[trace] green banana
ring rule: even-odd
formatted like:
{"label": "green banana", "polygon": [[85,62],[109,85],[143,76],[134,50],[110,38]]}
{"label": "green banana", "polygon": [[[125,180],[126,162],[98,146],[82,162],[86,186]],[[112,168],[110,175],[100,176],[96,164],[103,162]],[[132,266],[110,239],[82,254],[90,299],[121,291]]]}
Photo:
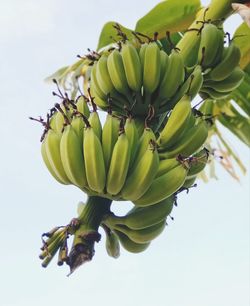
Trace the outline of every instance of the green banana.
{"label": "green banana", "polygon": [[169,63],[169,57],[167,53],[163,50],[160,50],[160,80],[162,80],[167,70]]}
{"label": "green banana", "polygon": [[238,65],[241,57],[241,53],[239,48],[232,42],[231,42],[229,46],[225,48],[224,49],[221,61],[220,62],[211,72],[206,75],[206,79],[217,81],[219,81],[223,80],[229,76],[232,72]]}
{"label": "green banana", "polygon": [[[151,128],[147,127],[145,127],[143,133],[140,138],[138,142],[138,146],[135,154],[136,154],[134,162],[134,165],[137,165],[140,161],[145,153],[149,145],[150,141],[156,141],[156,138],[154,133]],[[136,121],[135,122],[136,124]]]}
{"label": "green banana", "polygon": [[172,169],[179,165],[180,165],[181,162],[176,158],[169,158],[171,159],[166,159],[160,160],[158,170],[156,176],[156,178],[159,177],[163,175]]}
{"label": "green banana", "polygon": [[201,38],[200,45],[198,53],[198,63],[204,67],[206,68],[212,66],[218,54],[218,49],[221,48],[221,44],[223,47],[224,41],[224,37],[221,36],[220,31],[217,27],[217,26],[211,23],[206,23],[208,24],[204,24],[204,26],[201,32]]}
{"label": "green banana", "polygon": [[176,144],[182,136],[186,130],[186,127],[189,121],[190,116],[191,112],[191,102],[189,97],[188,96],[184,96],[176,105],[173,110],[164,128],[161,132],[158,140],[158,144],[165,149],[170,147]]}
{"label": "green banana", "polygon": [[87,102],[83,96],[82,95],[77,98],[76,103],[77,110],[87,118],[89,118],[90,112]]}
{"label": "green banana", "polygon": [[115,227],[117,224],[126,226],[131,229],[138,230],[150,227],[166,219],[171,212],[173,208],[175,201],[175,196],[171,196],[153,205],[145,207],[134,207],[124,216],[119,217],[111,215],[108,215],[104,221],[106,223],[112,227]]}
{"label": "green banana", "polygon": [[133,44],[127,41],[122,45],[121,54],[125,71],[125,73],[127,80],[128,84],[132,91],[136,92],[140,92],[141,91],[142,83],[142,72],[140,58],[138,53],[136,49],[133,45]]}
{"label": "green banana", "polygon": [[203,86],[200,91],[201,94],[203,94],[207,95],[208,98],[211,98],[216,100],[223,99],[227,97],[231,94],[231,91],[223,92],[216,91],[216,90],[210,87],[207,87]]}
{"label": "green banana", "polygon": [[42,152],[45,148],[45,154],[43,154],[43,157],[46,165],[49,164],[53,172],[58,179],[56,179],[64,184],[71,184],[71,183],[65,172],[62,162],[60,154],[60,145],[61,137],[54,131],[50,129],[47,133],[44,140],[44,149],[42,145]]}
{"label": "green banana", "polygon": [[71,123],[71,125],[74,130],[74,131],[76,134],[81,144],[81,148],[82,147],[83,139],[83,135],[85,124],[81,116],[74,115],[76,116],[73,116]]}
{"label": "green banana", "polygon": [[121,190],[125,182],[127,175],[130,159],[130,146],[129,141],[127,136],[123,131],[119,136],[117,141],[115,144],[112,155],[110,165],[107,176],[107,181],[106,188],[107,192],[111,195],[115,195],[119,193]]}
{"label": "green banana", "polygon": [[172,97],[173,97],[179,87],[183,82],[185,77],[184,63],[181,55],[177,51],[173,50],[170,55],[169,58],[169,62],[168,67],[162,80],[160,84],[159,91],[159,98],[161,98],[164,102]]}
{"label": "green banana", "polygon": [[195,176],[191,177],[187,177],[182,187],[180,188],[182,189],[186,189],[191,188],[194,184],[197,178],[198,177]]}
{"label": "green banana", "polygon": [[209,80],[204,82],[204,87],[209,87],[219,92],[223,92],[222,93],[235,90],[241,83],[243,79],[245,74],[243,70],[239,67],[235,67],[231,74],[228,77],[221,81],[215,81]]}
{"label": "green banana", "polygon": [[66,179],[61,179],[61,176],[58,176],[56,171],[54,171],[52,165],[51,167],[50,161],[49,161],[46,153],[45,142],[46,141],[43,141],[41,147],[41,152],[43,160],[46,166],[50,173],[59,183],[64,184],[70,184],[70,182],[65,178]]}
{"label": "green banana", "polygon": [[129,142],[130,152],[130,165],[132,165],[134,160],[138,144],[138,132],[135,124],[135,120],[131,117],[128,117],[126,120],[124,127],[125,133]]}
{"label": "green banana", "polygon": [[120,93],[128,97],[131,95],[127,80],[125,73],[122,57],[120,53],[117,49],[114,49],[109,55],[107,60],[107,64],[109,75],[115,89]]}
{"label": "green banana", "polygon": [[192,74],[191,75],[191,81],[190,86],[188,90],[187,95],[190,96],[191,100],[197,95],[201,88],[203,83],[202,67],[199,65],[197,65],[194,70]]}
{"label": "green banana", "polygon": [[83,150],[87,181],[90,188],[91,189],[99,193],[103,192],[105,186],[106,180],[106,173],[104,160],[101,142],[91,126],[85,127],[84,133]]}
{"label": "green banana", "polygon": [[102,145],[104,158],[106,169],[109,169],[111,158],[114,147],[119,135],[119,131],[120,121],[115,117],[112,114],[108,113],[102,131]]}
{"label": "green banana", "polygon": [[122,198],[127,199],[132,201],[136,200],[142,196],[147,190],[150,186],[158,170],[159,162],[159,157],[154,143],[151,142],[148,147],[148,148],[142,157],[138,164],[135,164],[132,171],[128,176],[124,185],[121,191]]}
{"label": "green banana", "polygon": [[147,46],[145,50],[144,58],[143,71],[143,93],[145,100],[146,101],[143,103],[150,104],[150,102],[151,96],[158,86],[160,81],[161,66],[160,51],[159,47],[158,47],[157,43],[153,42],[152,42],[147,45]]}
{"label": "green banana", "polygon": [[165,228],[166,224],[166,220],[163,220],[156,224],[146,228],[138,230],[131,229],[123,225],[116,225],[114,229],[119,231],[126,235],[129,239],[136,243],[143,244],[150,242],[161,234]]}
{"label": "green banana", "polygon": [[87,181],[85,171],[83,153],[82,143],[75,132],[73,127],[71,125],[67,125],[64,129],[61,139],[60,144],[60,155],[64,170],[68,178],[73,184],[77,186],[81,189],[87,185]]}
{"label": "green banana", "polygon": [[190,158],[190,164],[189,162],[190,168],[187,175],[188,175],[187,178],[191,178],[195,176],[199,173],[204,170],[208,161],[209,154],[207,150],[208,149],[202,149],[202,150],[195,154]]}
{"label": "green banana", "polygon": [[128,251],[128,252],[135,253],[139,253],[144,251],[149,247],[150,243],[151,242],[148,242],[144,244],[140,243],[136,243],[130,239],[126,235],[121,232],[117,230],[114,230],[115,233],[118,237],[120,242],[124,249]]}
{"label": "green banana", "polygon": [[103,226],[106,236],[106,240],[105,245],[107,253],[110,257],[117,258],[120,256],[120,246],[118,238],[116,234],[111,230],[105,226]]}
{"label": "green banana", "polygon": [[184,135],[182,136],[177,144],[166,151],[162,153],[160,153],[160,157],[163,158],[171,158],[180,155],[187,157],[193,154],[203,145],[206,140],[208,136],[208,128],[206,123],[202,120],[195,125],[184,133]]}
{"label": "green banana", "polygon": [[93,112],[91,112],[88,120],[93,130],[100,141],[101,141],[102,137],[102,127],[98,113],[95,109]]}
{"label": "green banana", "polygon": [[145,52],[148,46],[148,43],[143,43],[145,44],[142,44],[139,50],[139,54],[141,65],[142,71],[144,71],[144,64],[145,56]]}
{"label": "green banana", "polygon": [[187,176],[188,168],[183,164],[177,166],[161,176],[154,179],[151,185],[144,195],[140,198],[137,200],[133,202],[136,206],[147,206],[155,204],[174,194],[183,184]]}
{"label": "green banana", "polygon": [[111,93],[115,91],[115,89],[109,74],[107,62],[108,60],[107,56],[105,56],[103,55],[98,61],[96,67],[96,79],[98,83],[98,85],[100,89],[106,96],[111,94]]}

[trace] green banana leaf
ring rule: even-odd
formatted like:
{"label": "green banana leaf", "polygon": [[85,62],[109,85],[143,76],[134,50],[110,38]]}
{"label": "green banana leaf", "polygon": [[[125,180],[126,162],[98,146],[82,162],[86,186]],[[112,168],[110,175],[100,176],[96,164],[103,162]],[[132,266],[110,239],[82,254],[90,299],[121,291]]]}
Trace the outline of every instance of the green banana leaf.
{"label": "green banana leaf", "polygon": [[172,33],[180,32],[186,30],[194,20],[198,11],[201,7],[201,4],[199,0],[184,0],[180,1],[172,0],[167,0],[161,2],[154,7],[150,12],[140,19],[137,22],[135,30],[139,32],[143,33],[151,37],[153,36],[155,32],[158,32],[159,38],[162,38],[166,36],[166,31],[170,31]]}
{"label": "green banana leaf", "polygon": [[234,38],[233,38],[236,45],[240,48],[241,52],[241,54],[240,67],[243,69],[247,67],[250,63],[250,29],[246,23],[244,21],[237,29],[234,34]]}
{"label": "green banana leaf", "polygon": [[[180,1],[172,0],[165,0],[156,5],[154,8],[137,22],[135,29],[136,32],[139,32],[150,37],[153,37],[155,32],[158,32],[158,38],[160,39],[166,37],[166,31],[170,31],[171,33],[175,33],[180,32],[186,30],[189,26],[194,20],[197,13],[201,6],[200,1],[198,0],[184,0]],[[98,50],[114,42],[114,39],[119,39],[117,32],[114,28],[114,24],[117,23],[112,21],[105,24],[101,32],[99,39],[97,50]],[[122,30],[129,38],[133,37],[131,30],[119,24]]]}

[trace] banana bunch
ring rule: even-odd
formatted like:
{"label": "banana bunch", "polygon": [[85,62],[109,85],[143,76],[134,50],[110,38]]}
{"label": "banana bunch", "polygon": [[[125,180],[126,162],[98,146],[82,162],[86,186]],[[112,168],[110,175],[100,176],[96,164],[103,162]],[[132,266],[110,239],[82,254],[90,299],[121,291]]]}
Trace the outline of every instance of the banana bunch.
{"label": "banana bunch", "polygon": [[[153,205],[146,207],[135,207],[130,210],[127,214],[121,217],[115,216],[113,213],[106,215],[103,221],[104,226],[110,229],[110,232],[114,233],[114,234],[125,250],[134,253],[138,253],[142,252],[150,245],[151,241],[158,237],[162,232],[165,228],[167,219],[171,212],[174,204],[177,198],[173,195]],[[110,246],[107,249],[108,254],[110,254]]]}
{"label": "banana bunch", "polygon": [[106,111],[110,106],[113,111],[123,115],[128,111],[134,116],[141,117],[147,116],[150,107],[153,107],[155,116],[162,114],[171,109],[175,104],[184,94],[188,94],[192,98],[198,93],[203,82],[203,78],[201,66],[188,71],[185,67],[182,57],[177,50],[173,49],[170,55],[165,52],[157,41],[152,41],[135,46],[129,41],[118,43],[118,47],[110,50],[109,54],[105,53],[98,59],[94,63],[91,70],[90,87],[90,91],[95,100],[95,103],[102,109]]}
{"label": "banana bunch", "polygon": [[217,100],[225,98],[234,90],[238,87],[243,80],[244,76],[244,72],[239,66],[240,56],[241,58],[240,50],[234,43],[233,41],[229,41],[229,45],[224,48],[224,39],[225,35],[222,29],[220,29],[215,25],[211,23],[205,23],[201,31],[201,36],[198,57],[198,64],[202,66],[204,73],[203,77],[204,81],[200,89],[200,95],[204,98],[211,98]]}

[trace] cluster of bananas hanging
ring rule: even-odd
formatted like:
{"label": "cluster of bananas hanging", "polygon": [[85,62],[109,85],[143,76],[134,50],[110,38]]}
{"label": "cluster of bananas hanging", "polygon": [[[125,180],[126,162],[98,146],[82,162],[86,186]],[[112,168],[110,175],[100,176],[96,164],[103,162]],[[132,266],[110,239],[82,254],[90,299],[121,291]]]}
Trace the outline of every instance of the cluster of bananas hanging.
{"label": "cluster of bananas hanging", "polygon": [[204,71],[204,81],[200,91],[200,95],[205,98],[220,99],[226,98],[230,93],[240,85],[244,77],[244,71],[238,66],[240,60],[241,54],[239,49],[229,37],[229,44],[226,48],[224,45],[225,34],[223,30],[210,23],[205,23],[201,30],[200,37],[200,44],[198,54],[198,61]]}
{"label": "cluster of bananas hanging", "polygon": [[[58,86],[59,94],[53,93],[62,99],[61,103],[55,105],[47,116],[47,120],[31,118],[42,123],[44,127],[42,139],[42,153],[43,159],[52,176],[61,184],[73,184],[85,192],[88,196],[120,201],[128,200],[134,203],[134,208],[124,216],[119,217],[110,211],[106,212],[99,224],[103,227],[106,234],[106,247],[109,255],[116,258],[119,254],[119,242],[128,251],[136,253],[144,251],[149,245],[165,228],[167,218],[170,214],[179,192],[193,186],[198,175],[205,167],[208,161],[209,153],[204,146],[212,120],[208,109],[204,114],[191,105],[192,100],[198,93],[205,98],[221,98],[227,95],[240,84],[244,74],[238,66],[240,55],[238,48],[231,42],[228,47],[224,47],[224,32],[211,23],[205,22],[200,31],[200,43],[197,59],[197,65],[191,68],[185,67],[180,53],[174,47],[169,55],[163,50],[159,41],[155,40],[135,45],[127,40],[122,40],[117,46],[99,56],[96,52],[96,57],[91,66],[90,82],[87,96],[82,94],[75,100],[63,95]],[[50,236],[43,249],[41,258],[45,260],[44,267],[50,260],[50,255],[60,247],[65,260],[70,266],[74,265],[72,256],[65,255],[65,231],[57,230],[52,236],[57,237],[50,246]],[[106,120],[102,125],[96,106],[107,112]],[[84,243],[85,247],[95,235],[91,234]],[[85,254],[90,253],[88,248]],[[74,230],[70,227],[72,235]]]}

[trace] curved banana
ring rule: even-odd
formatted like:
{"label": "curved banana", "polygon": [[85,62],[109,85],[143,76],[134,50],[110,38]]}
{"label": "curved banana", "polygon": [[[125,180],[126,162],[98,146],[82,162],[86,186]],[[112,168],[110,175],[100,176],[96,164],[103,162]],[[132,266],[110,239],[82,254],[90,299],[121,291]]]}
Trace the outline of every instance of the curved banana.
{"label": "curved banana", "polygon": [[90,113],[89,120],[88,118],[89,123],[93,129],[93,131],[94,131],[96,135],[99,139],[101,142],[102,136],[102,127],[98,113],[95,109],[94,111]]}
{"label": "curved banana", "polygon": [[142,196],[147,190],[150,186],[158,170],[159,162],[159,157],[154,143],[150,143],[146,151],[139,162],[135,164],[132,171],[128,176],[124,185],[121,191],[122,198],[127,199],[132,201],[136,200]]}
{"label": "curved banana", "polygon": [[123,225],[135,230],[138,230],[150,227],[166,219],[171,212],[176,199],[175,196],[171,196],[153,205],[145,207],[134,207],[124,216],[119,217],[111,215],[108,215],[104,221],[106,223],[112,227],[114,227],[117,225]]}
{"label": "curved banana", "polygon": [[232,72],[238,65],[241,57],[241,53],[239,48],[232,42],[231,42],[229,46],[225,48],[224,49],[221,61],[218,64],[211,72],[206,75],[206,79],[210,79],[215,81],[219,81],[223,80],[229,76]]}
{"label": "curved banana", "polygon": [[144,99],[145,99],[144,103],[149,104],[150,104],[151,96],[158,86],[160,81],[161,66],[160,51],[160,50],[156,42],[152,42],[147,45],[147,46],[145,50],[144,58],[143,71],[143,91]]}
{"label": "curved banana", "polygon": [[107,181],[106,188],[107,192],[111,195],[115,195],[119,193],[121,190],[125,182],[129,166],[130,158],[130,152],[131,154],[129,141],[127,136],[124,132],[119,135],[117,142],[115,144],[113,151],[107,176]]}
{"label": "curved banana", "polygon": [[138,206],[146,206],[155,204],[161,201],[174,194],[183,184],[185,180],[187,175],[188,169],[184,164],[181,164],[159,177],[155,178],[148,190],[146,192],[142,197],[135,201],[133,203]]}
{"label": "curved banana", "polygon": [[186,132],[181,138],[177,144],[170,149],[162,153],[160,153],[160,157],[165,158],[171,158],[180,155],[187,157],[193,154],[203,145],[206,140],[208,136],[208,128],[206,123],[202,120],[188,130]]}
{"label": "curved banana", "polygon": [[93,128],[90,126],[85,128],[84,133],[83,149],[86,174],[88,185],[91,189],[99,193],[103,192],[105,186],[106,180],[106,173],[104,160],[102,148],[101,143],[99,139],[95,133]]}
{"label": "curved banana", "polygon": [[74,130],[74,131],[76,134],[81,144],[81,149],[82,147],[83,139],[83,135],[85,124],[82,118],[80,117],[82,116],[75,116],[72,118],[71,125]]}
{"label": "curved banana", "polygon": [[98,83],[98,85],[100,89],[106,96],[111,94],[111,93],[115,91],[115,89],[111,79],[110,76],[108,69],[107,60],[108,60],[107,56],[103,55],[98,61],[96,67],[96,79]]}
{"label": "curved banana", "polygon": [[90,112],[89,107],[87,103],[87,102],[83,96],[79,96],[76,101],[76,104],[77,110],[87,118],[89,118]]}
{"label": "curved banana", "polygon": [[133,45],[133,44],[127,41],[122,46],[121,53],[124,67],[127,80],[128,84],[132,91],[139,92],[141,91],[142,83],[142,74],[141,63],[139,55],[136,49]]}
{"label": "curved banana", "polygon": [[69,125],[64,128],[60,143],[60,155],[64,170],[67,176],[72,183],[77,186],[81,189],[87,185],[87,181],[85,172],[84,159],[83,154],[82,141],[75,132],[73,126]]}
{"label": "curved banana", "polygon": [[191,81],[190,86],[187,93],[190,96],[191,100],[197,95],[201,88],[203,84],[203,82],[202,67],[199,65],[197,65],[194,70],[190,77],[191,77]]}
{"label": "curved banana", "polygon": [[107,61],[107,65],[110,78],[113,84],[115,89],[120,93],[128,97],[131,95],[127,80],[125,73],[122,57],[120,53],[117,49],[114,49],[109,55]]}
{"label": "curved banana", "polygon": [[42,149],[42,153],[44,149],[46,151],[45,155],[43,152],[43,157],[46,165],[49,164],[51,169],[52,169],[53,172],[58,181],[59,181],[64,184],[71,184],[71,183],[65,172],[62,162],[60,154],[60,145],[61,137],[54,131],[50,129],[47,133],[43,142]]}
{"label": "curved banana", "polygon": [[216,91],[216,90],[210,87],[207,87],[203,86],[200,91],[200,93],[204,94],[205,93],[208,97],[216,100],[223,99],[227,97],[231,94],[231,91],[223,92]]}
{"label": "curved banana", "polygon": [[131,229],[123,225],[117,225],[115,226],[115,230],[117,230],[121,232],[126,235],[129,239],[136,243],[143,244],[147,243],[153,240],[157,237],[162,233],[166,226],[166,220],[163,220],[156,224],[146,228],[138,230]]}
{"label": "curved banana", "polygon": [[204,26],[201,32],[201,38],[199,50],[198,55],[198,63],[204,67],[206,68],[212,66],[216,59],[217,54],[220,47],[224,45],[224,37],[222,37],[220,31],[217,27],[217,26],[211,23],[206,23],[208,24],[204,24]]}
{"label": "curved banana", "polygon": [[166,159],[160,160],[158,170],[156,176],[155,176],[156,178],[161,176],[163,175],[172,169],[179,165],[180,165],[181,162],[176,158],[168,158],[170,159]]}
{"label": "curved banana", "polygon": [[119,131],[120,121],[115,117],[111,115],[113,114],[108,113],[102,131],[102,144],[104,159],[106,168],[108,171],[114,147],[119,135]]}
{"label": "curved banana", "polygon": [[130,239],[126,235],[121,232],[117,230],[114,230],[115,233],[118,237],[120,242],[124,249],[128,251],[128,252],[135,253],[139,253],[144,251],[149,247],[150,243],[151,242],[148,242],[144,244],[140,243],[136,243]]}
{"label": "curved banana", "polygon": [[106,248],[107,254],[111,257],[115,258],[115,259],[119,257],[120,255],[120,246],[118,238],[116,234],[111,230],[105,226],[103,226],[106,236],[105,246]]}
{"label": "curved banana", "polygon": [[128,117],[126,120],[124,127],[125,133],[129,142],[130,152],[130,164],[131,166],[134,160],[138,144],[138,132],[136,126],[135,121],[132,117]]}
{"label": "curved banana", "polygon": [[162,80],[167,70],[169,63],[169,57],[167,53],[163,50],[160,50],[160,80]]}
{"label": "curved banana", "polygon": [[183,189],[187,189],[193,186],[197,178],[198,177],[194,176],[192,177],[187,177],[182,187],[180,188]]}
{"label": "curved banana", "polygon": [[202,150],[195,154],[190,158],[190,164],[189,162],[190,168],[187,175],[188,175],[187,178],[191,178],[195,176],[199,173],[204,170],[208,161],[209,154],[207,150],[208,149],[202,149]]}
{"label": "curved banana", "polygon": [[215,81],[209,80],[204,82],[204,87],[209,87],[219,92],[226,92],[235,90],[241,83],[244,78],[245,73],[244,72],[240,67],[235,67],[231,74],[226,78],[223,80],[219,81]]}
{"label": "curved banana", "polygon": [[173,50],[170,55],[169,58],[169,62],[168,67],[162,80],[160,85],[159,92],[159,98],[161,98],[164,102],[172,97],[173,97],[179,87],[183,82],[185,77],[184,63],[181,55],[177,51]]}
{"label": "curved banana", "polygon": [[190,116],[191,112],[191,102],[189,97],[188,96],[184,96],[176,105],[173,110],[164,128],[161,132],[158,140],[158,144],[165,149],[170,147],[176,144],[182,136],[186,130],[186,127],[189,121]]}

